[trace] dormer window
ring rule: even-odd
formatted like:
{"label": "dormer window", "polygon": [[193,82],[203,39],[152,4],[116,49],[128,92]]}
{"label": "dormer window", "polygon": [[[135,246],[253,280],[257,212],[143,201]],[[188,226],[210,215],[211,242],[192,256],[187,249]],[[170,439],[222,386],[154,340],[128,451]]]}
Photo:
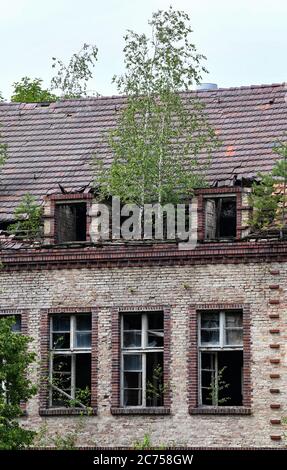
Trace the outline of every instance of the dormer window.
{"label": "dormer window", "polygon": [[236,196],[224,195],[210,197],[208,196],[204,198],[205,226],[205,240],[232,239],[236,237],[236,218],[237,220],[236,211]]}
{"label": "dormer window", "polygon": [[87,206],[86,202],[79,201],[65,202],[56,203],[55,208],[55,239],[56,243],[61,243],[79,241],[86,241],[86,226]]}

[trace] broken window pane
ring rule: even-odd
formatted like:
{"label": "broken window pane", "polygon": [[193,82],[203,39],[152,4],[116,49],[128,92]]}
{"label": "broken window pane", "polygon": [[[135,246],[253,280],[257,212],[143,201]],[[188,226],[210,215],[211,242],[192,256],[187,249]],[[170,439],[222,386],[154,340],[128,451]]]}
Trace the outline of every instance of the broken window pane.
{"label": "broken window pane", "polygon": [[52,347],[55,349],[69,349],[70,347],[70,333],[53,333],[53,342]]}
{"label": "broken window pane", "polygon": [[141,347],[141,335],[142,337],[141,331],[127,331],[129,332],[124,332],[123,339],[123,346],[126,347],[132,348]]}
{"label": "broken window pane", "polygon": [[148,315],[148,347],[163,347],[164,340],[163,325],[163,314],[160,312],[156,312]]}
{"label": "broken window pane", "polygon": [[201,318],[201,327],[206,329],[213,328],[219,328],[219,314],[217,313],[211,313],[207,312],[209,313],[202,313]]}
{"label": "broken window pane", "polygon": [[207,330],[205,329],[201,329],[201,344],[204,345],[204,344],[207,345],[211,344],[212,345],[219,344],[219,329],[211,329]]}

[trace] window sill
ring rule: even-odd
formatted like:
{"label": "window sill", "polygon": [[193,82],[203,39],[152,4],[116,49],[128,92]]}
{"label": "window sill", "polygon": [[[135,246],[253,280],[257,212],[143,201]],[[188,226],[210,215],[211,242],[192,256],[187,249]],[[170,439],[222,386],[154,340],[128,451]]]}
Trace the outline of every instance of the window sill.
{"label": "window sill", "polygon": [[253,414],[251,408],[247,407],[234,406],[234,407],[221,406],[219,407],[195,407],[197,408],[190,407],[189,409],[189,413],[193,415],[249,415]]}
{"label": "window sill", "polygon": [[79,408],[40,408],[39,411],[39,415],[42,416],[72,416],[87,415],[87,416],[94,415],[92,416],[97,415],[97,408],[90,408],[87,410]]}
{"label": "window sill", "polygon": [[153,407],[141,408],[133,407],[135,408],[129,407],[128,408],[122,407],[114,407],[112,408],[111,409],[111,414],[116,415],[169,415],[171,412],[170,408],[166,407]]}

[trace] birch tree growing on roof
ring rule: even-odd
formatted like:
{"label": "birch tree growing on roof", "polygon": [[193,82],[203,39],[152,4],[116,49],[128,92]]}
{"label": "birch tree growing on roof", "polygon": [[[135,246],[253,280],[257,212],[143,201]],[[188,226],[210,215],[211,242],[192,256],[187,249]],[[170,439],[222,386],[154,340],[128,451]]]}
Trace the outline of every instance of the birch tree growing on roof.
{"label": "birch tree growing on roof", "polygon": [[[135,203],[142,207],[146,203],[157,202],[161,204],[178,202],[182,195],[190,196],[195,188],[207,183],[204,180],[204,169],[207,167],[212,150],[217,146],[217,139],[205,116],[203,104],[189,92],[192,86],[200,82],[202,72],[207,70],[200,64],[205,57],[198,52],[191,39],[190,17],[184,12],[175,10],[171,7],[166,11],[159,11],[153,14],[150,23],[150,36],[130,31],[126,33],[124,51],[125,73],[113,79],[117,86],[119,93],[126,95],[126,104],[121,111],[116,128],[109,136],[109,142],[114,158],[110,168],[106,169],[95,160],[95,185],[99,187],[103,198],[111,195],[119,197],[123,203]],[[207,155],[204,165],[199,165],[198,156],[202,151]]]}

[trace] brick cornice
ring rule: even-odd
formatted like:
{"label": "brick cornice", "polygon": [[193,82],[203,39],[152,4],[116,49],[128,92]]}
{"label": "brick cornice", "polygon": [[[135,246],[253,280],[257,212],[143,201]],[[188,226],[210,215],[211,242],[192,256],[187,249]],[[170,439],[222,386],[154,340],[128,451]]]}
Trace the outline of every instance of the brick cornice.
{"label": "brick cornice", "polygon": [[139,266],[150,265],[176,265],[181,264],[185,265],[204,264],[234,264],[254,262],[280,262],[287,261],[287,241],[280,241],[276,241],[220,243],[208,243],[198,244],[195,250],[179,250],[175,243],[149,244],[151,245],[137,244],[88,246],[79,248],[59,248],[53,247],[14,251],[10,250],[2,250],[1,255],[4,270],[35,269],[50,268],[73,268],[82,266],[93,267],[103,267],[135,265]]}

